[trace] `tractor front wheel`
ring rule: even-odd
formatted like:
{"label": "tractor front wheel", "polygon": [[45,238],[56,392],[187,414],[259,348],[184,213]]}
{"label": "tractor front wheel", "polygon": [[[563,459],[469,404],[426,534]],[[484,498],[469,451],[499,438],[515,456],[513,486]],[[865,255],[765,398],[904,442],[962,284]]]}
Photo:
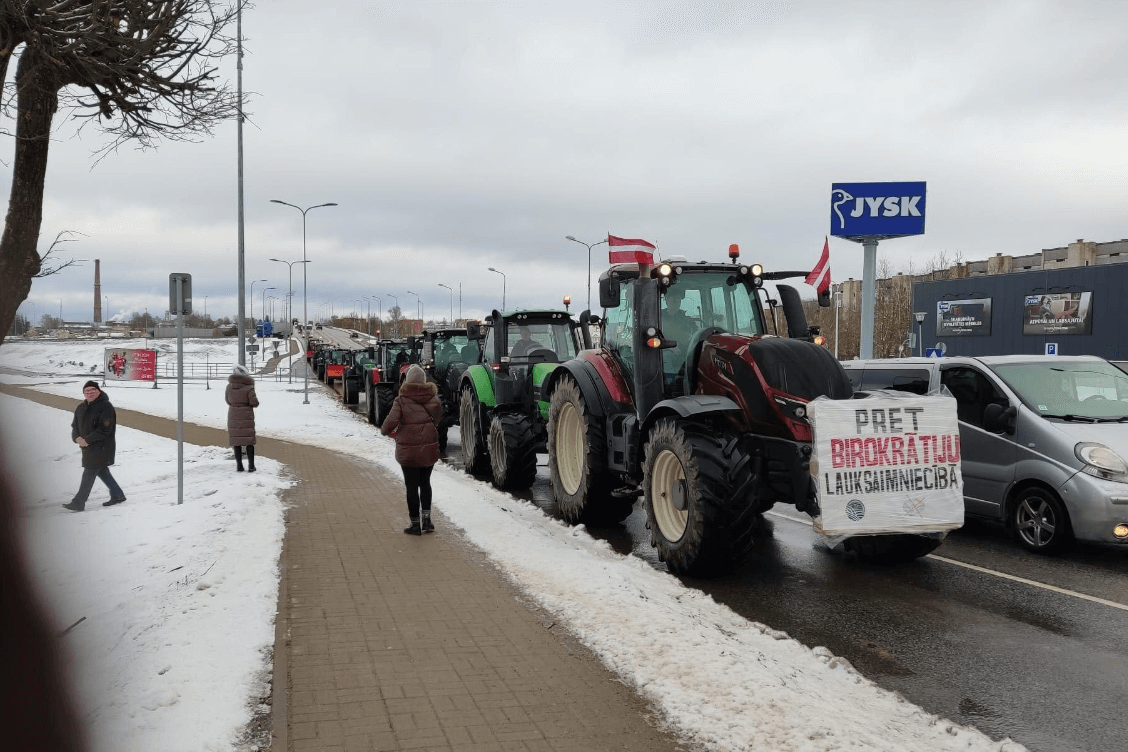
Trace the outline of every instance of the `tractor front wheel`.
{"label": "tractor front wheel", "polygon": [[474,474],[484,472],[489,465],[489,457],[481,425],[479,401],[472,387],[468,385],[463,388],[460,404],[460,437],[463,454],[464,468],[467,473]]}
{"label": "tractor front wheel", "polygon": [[489,435],[489,453],[494,485],[501,490],[524,490],[532,486],[536,475],[536,449],[535,437],[531,421],[527,416],[515,413],[495,413],[491,421]]}
{"label": "tractor front wheel", "polygon": [[733,568],[742,561],[753,544],[755,532],[760,519],[753,496],[755,486],[749,459],[734,437],[710,430],[706,425],[668,420],[661,420],[649,436],[643,466],[645,507],[652,545],[671,571],[678,574],[710,575]]}
{"label": "tractor front wheel", "polygon": [[377,424],[382,426],[392,409],[395,398],[395,394],[391,388],[377,389],[376,399],[377,401]]}

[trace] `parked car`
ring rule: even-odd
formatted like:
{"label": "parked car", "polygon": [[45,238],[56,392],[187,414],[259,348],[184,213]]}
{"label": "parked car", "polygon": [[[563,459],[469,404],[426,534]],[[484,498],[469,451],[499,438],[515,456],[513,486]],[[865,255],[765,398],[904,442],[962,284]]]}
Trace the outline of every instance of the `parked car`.
{"label": "parked car", "polygon": [[842,363],[856,390],[892,389],[923,394],[946,386],[956,400],[960,432],[965,509],[968,514],[1004,522],[1024,548],[1043,554],[1062,550],[1074,539],[1128,545],[1128,374],[1106,360],[1090,356],[987,356],[981,357],[919,358],[850,361]]}

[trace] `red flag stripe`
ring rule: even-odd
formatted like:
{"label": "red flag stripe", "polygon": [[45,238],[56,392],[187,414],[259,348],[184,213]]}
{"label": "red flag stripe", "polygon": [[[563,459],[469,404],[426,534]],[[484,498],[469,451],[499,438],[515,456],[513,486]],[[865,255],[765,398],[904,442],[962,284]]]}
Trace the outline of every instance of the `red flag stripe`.
{"label": "red flag stripe", "polygon": [[824,246],[818,262],[805,279],[806,284],[815,286],[818,292],[821,293],[830,288],[831,283],[829,251],[829,243],[828,238],[824,238]]}
{"label": "red flag stripe", "polygon": [[644,240],[638,239],[626,239],[608,235],[608,244],[610,247],[627,246],[638,246],[652,250],[656,250],[656,246]]}
{"label": "red flag stripe", "polygon": [[609,255],[609,262],[613,264],[624,263],[641,263],[646,264],[653,263],[656,246],[648,241],[637,239],[629,239],[608,235]]}

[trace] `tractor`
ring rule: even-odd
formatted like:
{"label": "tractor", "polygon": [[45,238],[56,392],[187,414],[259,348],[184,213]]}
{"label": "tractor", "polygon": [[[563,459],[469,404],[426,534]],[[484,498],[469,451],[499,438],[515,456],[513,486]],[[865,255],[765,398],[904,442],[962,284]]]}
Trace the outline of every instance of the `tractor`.
{"label": "tractor", "polygon": [[401,376],[408,366],[419,361],[419,348],[413,337],[405,339],[386,339],[379,342],[374,361],[365,367],[366,375],[364,382],[367,416],[369,422],[374,425],[381,425],[391,410],[401,382]]}
{"label": "tractor", "polygon": [[377,360],[377,348],[374,344],[365,348],[349,351],[345,359],[346,368],[342,380],[342,402],[347,405],[355,405],[359,403],[359,395],[365,391],[366,377],[370,376],[371,369],[375,367]]}
{"label": "tractor", "polygon": [[483,340],[481,360],[466,369],[460,381],[459,424],[465,471],[472,473],[491,471],[493,484],[504,491],[531,487],[536,475],[537,453],[545,451],[545,425],[549,405],[542,393],[542,384],[559,364],[576,356],[581,347],[591,347],[586,327],[581,327],[568,312],[555,310],[521,310],[503,313],[494,310],[483,328],[476,322],[467,323],[467,335],[472,341]]}
{"label": "tractor", "polygon": [[459,424],[459,387],[462,375],[470,365],[480,361],[480,343],[469,339],[465,328],[448,328],[422,331],[422,349],[419,363],[424,367],[430,381],[436,384],[438,394],[443,406],[443,419],[438,428],[440,450],[446,450],[448,427]]}
{"label": "tractor", "polygon": [[[817,515],[817,494],[810,474],[811,432],[805,405],[817,397],[851,399],[851,384],[843,368],[826,348],[815,343],[817,331],[808,327],[798,292],[792,286],[777,285],[790,336],[769,335],[765,325],[766,281],[805,275],[802,271],[765,274],[761,266],[739,263],[739,248],[732,246],[729,263],[691,263],[675,258],[656,264],[619,264],[602,274],[598,285],[603,319],[584,311],[579,322],[600,325],[600,349],[587,350],[557,368],[545,381],[543,399],[548,400],[547,445],[551,482],[560,513],[569,523],[618,523],[631,513],[635,499],[643,496],[651,544],[673,573],[707,576],[736,566],[750,550],[761,515],[777,502],[793,503],[798,510]],[[828,293],[818,302],[829,306]]]}

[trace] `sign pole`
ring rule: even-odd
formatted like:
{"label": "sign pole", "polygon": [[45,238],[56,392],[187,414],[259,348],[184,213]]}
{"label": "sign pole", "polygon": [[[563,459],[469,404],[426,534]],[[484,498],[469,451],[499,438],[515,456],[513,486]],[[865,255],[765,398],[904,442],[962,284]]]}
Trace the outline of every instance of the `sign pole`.
{"label": "sign pole", "polygon": [[177,341],[178,347],[177,370],[178,374],[177,395],[178,409],[177,416],[178,496],[177,505],[183,504],[183,361],[183,321],[184,279],[181,275],[176,279],[178,304],[177,311]]}
{"label": "sign pole", "polygon": [[860,355],[862,359],[873,359],[874,322],[875,316],[876,288],[876,258],[878,241],[873,238],[866,238],[863,243],[863,280],[861,314],[861,332]]}

